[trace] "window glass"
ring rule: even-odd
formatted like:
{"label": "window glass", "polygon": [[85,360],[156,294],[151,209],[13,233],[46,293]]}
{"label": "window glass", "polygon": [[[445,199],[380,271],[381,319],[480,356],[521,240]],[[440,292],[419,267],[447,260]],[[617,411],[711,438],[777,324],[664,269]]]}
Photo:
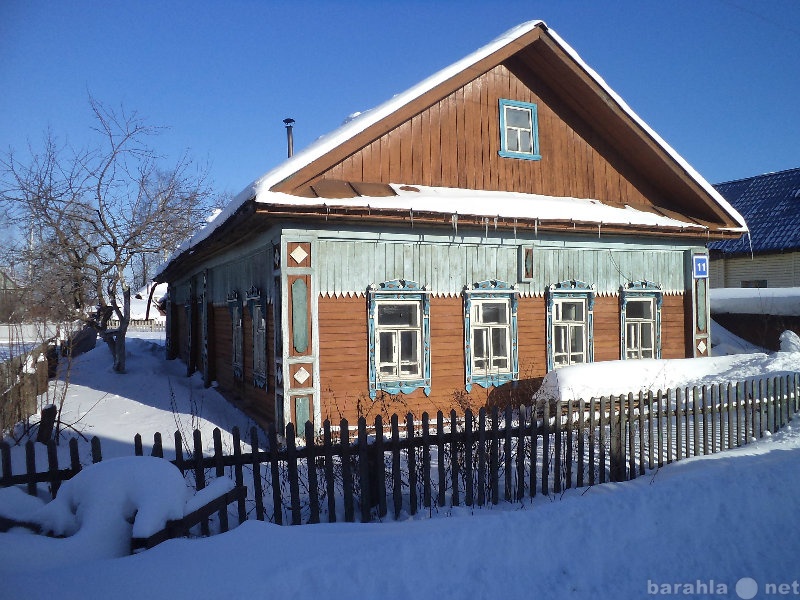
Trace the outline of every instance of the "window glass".
{"label": "window glass", "polygon": [[418,324],[418,307],[416,303],[398,303],[394,304],[380,304],[378,307],[378,326],[399,326],[416,327]]}
{"label": "window glass", "polygon": [[487,302],[480,305],[482,308],[481,322],[487,324],[491,323],[504,324],[508,324],[507,309],[507,303]]}
{"label": "window glass", "polygon": [[507,106],[506,109],[506,122],[507,126],[518,128],[526,128],[530,129],[531,125],[531,113],[530,109]]}
{"label": "window glass", "polygon": [[626,316],[628,320],[637,319],[652,319],[652,301],[648,299],[649,300],[628,300],[626,307]]}

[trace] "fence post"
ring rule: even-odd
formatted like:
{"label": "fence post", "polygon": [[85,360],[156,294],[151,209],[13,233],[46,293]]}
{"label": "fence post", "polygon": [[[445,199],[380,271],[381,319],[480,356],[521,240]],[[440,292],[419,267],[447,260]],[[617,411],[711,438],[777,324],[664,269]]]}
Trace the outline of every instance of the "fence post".
{"label": "fence post", "polygon": [[541,488],[542,494],[546,496],[549,495],[549,475],[550,467],[549,463],[550,435],[549,417],[550,411],[550,400],[546,398],[543,402],[542,440],[542,465]]}
{"label": "fence post", "polygon": [[273,519],[276,525],[283,525],[283,509],[282,505],[280,476],[278,459],[279,453],[276,428],[274,423],[270,423],[267,430],[270,458],[271,483],[272,487],[273,505]]}
{"label": "fence post", "polygon": [[320,513],[316,464],[316,447],[314,441],[314,428],[313,424],[310,420],[305,422],[305,444],[308,484],[308,488],[310,511],[309,523],[319,523],[320,519]]}
{"label": "fence post", "polygon": [[371,522],[371,508],[372,504],[371,497],[371,481],[368,454],[368,442],[366,430],[366,419],[362,415],[358,420],[358,446],[359,468],[360,510],[361,508],[361,523]]}
{"label": "fence post", "polygon": [[606,446],[607,438],[606,429],[608,425],[608,419],[606,415],[606,411],[608,403],[608,399],[605,397],[601,397],[599,403],[600,412],[599,417],[599,483],[606,483]]}
{"label": "fence post", "polygon": [[517,451],[517,492],[515,500],[520,502],[524,498],[525,484],[525,456],[526,452],[525,448],[526,426],[527,418],[525,408],[521,405],[518,412],[518,428]]}
{"label": "fence post", "polygon": [[468,408],[465,413],[464,449],[465,455],[465,501],[467,506],[471,507],[474,503],[473,472],[473,415],[471,409]]}
{"label": "fence post", "polygon": [[561,493],[562,489],[561,474],[562,476],[562,456],[563,452],[562,447],[562,423],[563,403],[560,399],[555,402],[554,427],[554,453],[555,463],[553,469],[553,490],[555,494]]}
{"label": "fence post", "polygon": [[326,492],[328,508],[328,522],[332,523],[337,520],[335,502],[334,470],[333,461],[333,446],[332,442],[330,420],[326,419],[323,424],[323,439],[325,467]]}
{"label": "fence post", "polygon": [[[624,434],[624,430],[623,405],[622,396],[615,396],[611,395],[609,404],[610,404],[609,417],[611,430],[610,433],[610,474],[612,482],[620,482],[625,480],[625,458],[623,438]],[[619,403],[619,410],[615,413],[616,404]]]}
{"label": "fence post", "polygon": [[4,482],[4,480],[12,478],[12,467],[10,445],[6,442],[2,441],[0,444],[0,461],[2,465],[2,477],[0,478],[0,482]]}
{"label": "fence post", "polygon": [[402,478],[400,470],[401,462],[400,457],[399,419],[396,413],[391,416],[392,474],[392,488],[394,515],[397,520],[402,509]]}
{"label": "fence post", "polygon": [[627,410],[628,429],[629,463],[629,477],[631,480],[636,478],[636,450],[635,446],[636,434],[635,429],[636,421],[634,415],[634,396],[632,392],[628,392],[627,401],[628,405]]}
{"label": "fence post", "polygon": [[92,462],[97,463],[102,461],[102,456],[100,440],[96,436],[91,439],[91,446]]}
{"label": "fence post", "polygon": [[[201,433],[199,429],[195,429],[193,433],[194,449],[194,456],[193,456],[196,490],[199,491],[205,488],[205,477],[203,459],[202,444]],[[208,520],[204,518],[201,522],[201,532],[203,536],[208,536],[210,533]]]}
{"label": "fence post", "polygon": [[416,458],[416,452],[415,448],[416,444],[413,414],[409,412],[406,417],[406,433],[407,451],[409,471],[409,489],[410,515],[416,515],[418,506],[417,497],[417,481]]}
{"label": "fence post", "polygon": [[459,489],[460,469],[458,452],[459,448],[458,443],[457,418],[456,411],[452,409],[450,415],[450,443],[451,465],[452,484],[451,501],[451,506],[457,506],[460,504]]}
{"label": "fence post", "polygon": [[385,517],[387,513],[387,506],[385,472],[384,447],[384,439],[383,424],[381,415],[376,415],[375,420],[375,442],[369,455],[375,477],[373,484],[373,506],[377,504],[379,518]]}
{"label": "fence post", "polygon": [[512,456],[512,422],[511,405],[506,405],[504,415],[504,471],[504,500],[510,503],[512,495],[512,467],[513,463]]}
{"label": "fence post", "polygon": [[296,434],[294,424],[290,422],[287,425],[285,430],[286,442],[286,455],[288,476],[289,480],[291,512],[292,516],[291,525],[299,525],[302,523],[299,494],[299,480],[296,441]]}
{"label": "fence post", "polygon": [[351,451],[349,437],[349,424],[346,419],[342,419],[340,423],[341,457],[344,499],[345,522],[354,522],[353,478],[350,459]]}
{"label": "fence post", "polygon": [[479,411],[478,451],[478,495],[477,502],[478,506],[483,506],[485,503],[486,479],[486,414],[485,407],[481,407]]}
{"label": "fence post", "polygon": [[585,401],[582,397],[579,401],[579,411],[577,425],[578,444],[577,451],[578,457],[577,468],[577,478],[576,483],[577,487],[584,487],[584,458],[585,446],[584,435],[586,406]]}
{"label": "fence post", "polygon": [[27,474],[31,477],[27,485],[27,493],[32,496],[37,496],[37,486],[33,478],[36,472],[35,446],[33,441],[29,440],[25,445],[26,467]]}
{"label": "fence post", "polygon": [[423,507],[427,508],[431,508],[431,489],[430,466],[429,426],[430,428],[428,412],[423,412],[422,417],[422,469],[423,491]]}
{"label": "fence post", "polygon": [[57,448],[54,440],[50,439],[46,445],[47,450],[48,466],[49,471],[52,478],[50,483],[51,489],[51,494],[52,498],[55,498],[62,482],[58,478],[58,459]]}
{"label": "fence post", "polygon": [[252,455],[253,483],[254,497],[255,497],[256,519],[260,521],[265,521],[265,511],[263,501],[263,487],[261,475],[261,463],[259,457],[259,446],[257,430],[254,425],[250,431],[250,443]]}
{"label": "fence post", "polygon": [[[444,418],[443,413],[440,409],[437,413],[437,451],[438,455],[437,462],[438,481],[437,498],[437,505],[441,508],[445,507],[446,497],[446,482],[445,461],[444,450],[445,446],[444,441]],[[454,457],[451,457],[451,465],[455,462]]]}
{"label": "fence post", "polygon": [[[238,427],[234,426],[232,430],[233,442],[233,448],[235,463],[234,473],[235,475],[235,483],[238,488],[244,486],[243,475],[243,465],[241,449],[240,431]],[[238,515],[237,513],[239,525],[247,519],[245,504],[245,498],[241,495],[237,503]],[[253,453],[257,452],[257,448],[253,448]]]}

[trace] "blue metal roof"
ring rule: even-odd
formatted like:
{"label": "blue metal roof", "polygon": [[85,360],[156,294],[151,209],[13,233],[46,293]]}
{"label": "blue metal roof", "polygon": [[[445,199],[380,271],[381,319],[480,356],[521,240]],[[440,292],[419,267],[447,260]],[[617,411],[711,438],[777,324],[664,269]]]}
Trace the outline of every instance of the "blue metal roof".
{"label": "blue metal roof", "polygon": [[740,239],[709,243],[708,248],[728,254],[770,252],[800,249],[800,168],[775,173],[771,173],[714,185],[715,189],[746,219],[751,235],[744,235]]}

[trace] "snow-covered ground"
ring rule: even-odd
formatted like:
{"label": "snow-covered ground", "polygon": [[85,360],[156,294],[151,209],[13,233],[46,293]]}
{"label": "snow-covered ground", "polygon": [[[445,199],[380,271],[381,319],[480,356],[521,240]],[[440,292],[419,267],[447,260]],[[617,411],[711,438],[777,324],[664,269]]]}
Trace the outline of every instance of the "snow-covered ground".
{"label": "snow-covered ground", "polygon": [[[192,503],[177,470],[156,459],[131,457],[134,433],[163,432],[166,445],[173,430],[200,427],[209,442],[211,427],[248,429],[249,422],[212,389],[205,390],[198,375],[188,378],[180,361],[163,361],[160,334],[150,333],[129,341],[128,375],[111,373],[109,352],[103,345],[76,360],[65,406],[65,420],[84,433],[102,438],[104,463],[88,468],[61,489],[58,500],[47,505],[15,489],[0,490],[0,514],[42,523],[71,537],[55,540],[20,531],[0,534],[0,598],[213,598],[272,597],[317,598],[348,595],[388,598],[635,598],[658,595],[752,598],[755,584],[760,597],[786,589],[797,595],[800,514],[795,508],[800,494],[800,417],[774,436],[725,453],[681,461],[630,482],[570,490],[560,496],[478,509],[456,508],[385,523],[309,525],[291,528],[251,520],[230,532],[204,539],[173,540],[133,556],[123,556],[129,535],[150,532]],[[667,375],[709,378],[715,373],[786,369],[800,364],[800,352],[789,352],[693,361],[660,361],[659,376],[672,387]],[[629,361],[622,372],[609,363],[592,375],[596,384],[641,370],[652,381],[646,363]],[[140,486],[141,479],[157,479],[158,486]]]}

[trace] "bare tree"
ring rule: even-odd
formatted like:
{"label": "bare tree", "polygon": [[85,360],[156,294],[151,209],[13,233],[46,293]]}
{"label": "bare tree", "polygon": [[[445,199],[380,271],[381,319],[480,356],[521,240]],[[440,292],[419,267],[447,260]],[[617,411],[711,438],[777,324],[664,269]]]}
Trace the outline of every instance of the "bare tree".
{"label": "bare tree", "polygon": [[125,372],[125,338],[130,320],[131,284],[146,283],[152,269],[163,255],[202,225],[208,210],[210,195],[203,172],[196,170],[185,155],[169,168],[163,169],[160,158],[149,143],[162,129],[147,125],[137,114],[111,110],[94,99],[89,98],[99,142],[97,148],[77,150],[59,146],[52,132],[46,131],[42,152],[31,151],[31,160],[22,163],[11,150],[0,159],[3,188],[0,200],[18,234],[12,252],[28,265],[30,290],[42,300],[45,309],[61,319],[81,318],[94,327],[113,353],[115,372]]}

